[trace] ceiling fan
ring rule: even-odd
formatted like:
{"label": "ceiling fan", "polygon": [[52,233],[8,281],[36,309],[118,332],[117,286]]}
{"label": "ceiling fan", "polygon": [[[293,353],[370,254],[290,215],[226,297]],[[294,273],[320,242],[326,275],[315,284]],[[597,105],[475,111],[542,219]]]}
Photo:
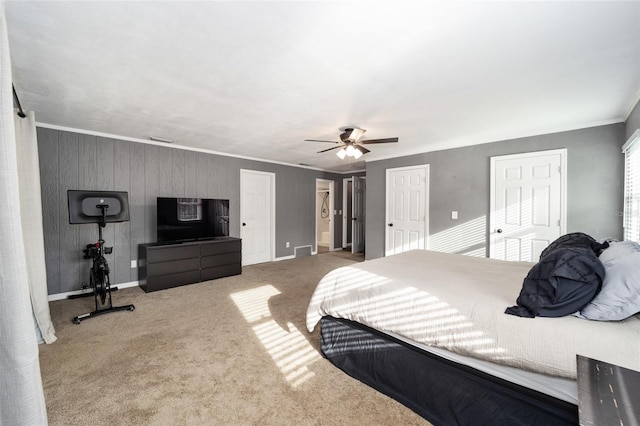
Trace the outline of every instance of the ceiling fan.
{"label": "ceiling fan", "polygon": [[342,160],[347,156],[357,159],[371,151],[361,145],[367,144],[384,143],[396,143],[400,140],[396,137],[380,139],[376,139],[360,140],[366,131],[367,130],[361,128],[348,126],[350,127],[342,127],[339,129],[342,133],[339,135],[340,141],[317,140],[313,139],[307,139],[304,141],[317,142],[324,142],[337,144],[337,146],[322,150],[317,153],[321,153],[340,148],[337,154]]}

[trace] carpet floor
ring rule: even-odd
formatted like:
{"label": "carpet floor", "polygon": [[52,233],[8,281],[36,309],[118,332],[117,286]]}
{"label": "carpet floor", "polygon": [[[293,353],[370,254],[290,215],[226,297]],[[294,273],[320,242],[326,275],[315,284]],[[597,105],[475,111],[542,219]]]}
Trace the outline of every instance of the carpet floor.
{"label": "carpet floor", "polygon": [[40,365],[50,425],[352,425],[369,424],[392,425],[424,425],[428,423],[409,409],[341,372],[319,354],[319,329],[310,334],[305,327],[306,308],[316,284],[329,270],[363,260],[361,256],[345,252],[332,252],[307,257],[244,267],[242,275],[145,294],[139,287],[123,289],[113,293],[113,305],[135,304],[136,310],[111,313],[86,320],[79,325],[72,324],[72,318],[95,309],[93,297],[50,302],[50,309],[59,340],[50,345],[40,345]]}

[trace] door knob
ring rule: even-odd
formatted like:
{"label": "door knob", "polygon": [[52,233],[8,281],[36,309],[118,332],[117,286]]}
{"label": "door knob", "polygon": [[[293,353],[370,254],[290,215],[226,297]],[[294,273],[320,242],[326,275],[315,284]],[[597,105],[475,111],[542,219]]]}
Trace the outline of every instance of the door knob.
{"label": "door knob", "polygon": [[393,223],[389,223],[388,225],[389,227],[393,227]]}
{"label": "door knob", "polygon": [[246,222],[245,224],[243,221],[242,226],[246,226]]}
{"label": "door knob", "polygon": [[496,231],[497,233],[501,233],[504,231],[501,229],[497,229]]}
{"label": "door knob", "polygon": [[353,217],[355,218],[352,218],[352,221],[357,221],[357,218]]}

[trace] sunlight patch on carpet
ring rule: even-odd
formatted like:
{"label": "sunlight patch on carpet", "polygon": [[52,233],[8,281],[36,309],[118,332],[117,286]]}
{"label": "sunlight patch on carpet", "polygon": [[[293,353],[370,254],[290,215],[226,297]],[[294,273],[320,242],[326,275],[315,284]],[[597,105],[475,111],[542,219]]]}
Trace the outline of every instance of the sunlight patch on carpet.
{"label": "sunlight patch on carpet", "polygon": [[290,385],[294,388],[308,380],[315,375],[307,366],[320,359],[320,355],[313,348],[301,332],[289,321],[284,327],[273,318],[269,306],[269,299],[282,293],[270,284],[256,288],[234,293],[230,296],[254,332]]}

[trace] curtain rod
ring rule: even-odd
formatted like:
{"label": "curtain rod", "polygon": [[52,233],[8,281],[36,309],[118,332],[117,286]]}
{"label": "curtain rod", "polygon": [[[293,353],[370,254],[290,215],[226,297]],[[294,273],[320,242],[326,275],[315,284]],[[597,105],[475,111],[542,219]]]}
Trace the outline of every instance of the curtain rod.
{"label": "curtain rod", "polygon": [[25,113],[23,111],[17,94],[15,88],[15,87],[12,83],[13,96],[18,108],[18,116],[20,116],[22,118],[26,117]]}

